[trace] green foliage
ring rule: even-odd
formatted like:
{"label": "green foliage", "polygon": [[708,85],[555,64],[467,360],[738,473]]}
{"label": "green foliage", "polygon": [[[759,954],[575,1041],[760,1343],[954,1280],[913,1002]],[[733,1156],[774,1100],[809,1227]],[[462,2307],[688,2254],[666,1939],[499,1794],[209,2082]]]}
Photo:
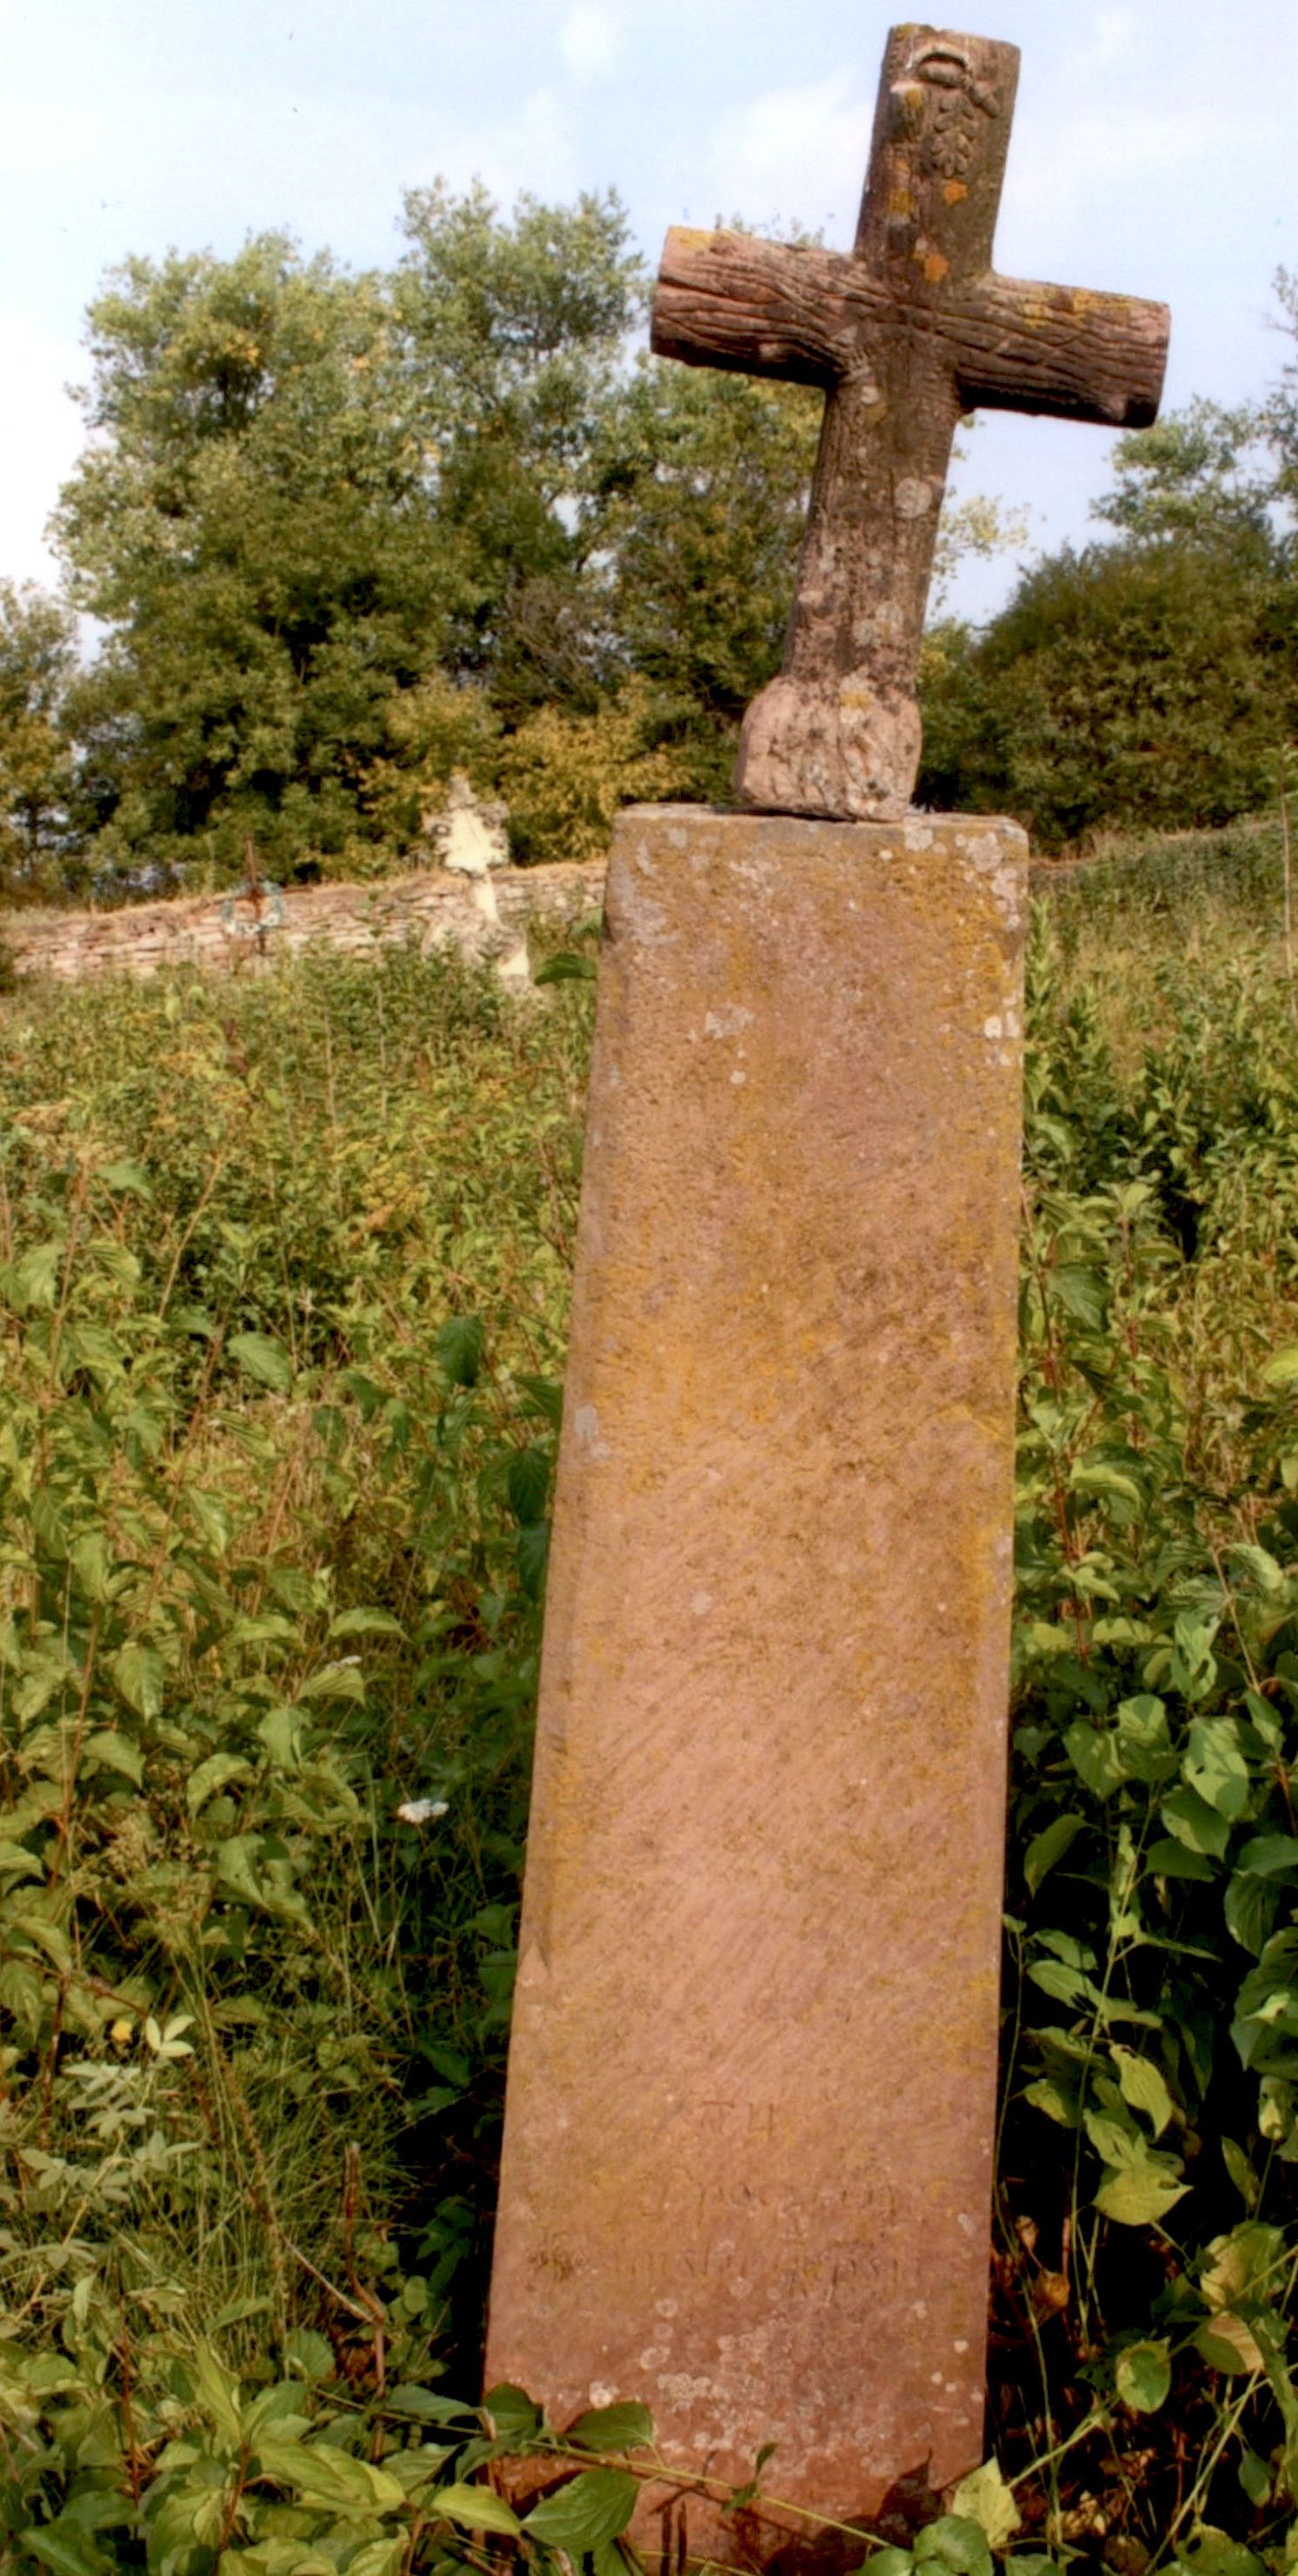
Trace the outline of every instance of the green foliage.
{"label": "green foliage", "polygon": [[[242,874],[248,836],[270,876],[378,876],[416,852],[456,770],[511,801],[515,854],[524,861],[579,857],[602,844],[617,805],[644,795],[726,795],[742,708],[778,667],[818,432],[818,394],[629,357],[646,281],[612,193],[549,207],[525,195],[506,218],[478,184],[459,197],[440,183],[406,197],[404,253],[390,271],[356,275],[274,233],[251,238],[237,254],[129,258],[107,278],[88,310],[90,444],[64,487],[53,527],[69,602],[103,630],[96,659],[71,668],[67,609],[29,595],[0,597],[0,870],[8,847],[38,890],[125,899],[176,880],[219,886]],[[976,502],[946,514],[938,560],[1001,541],[996,512]]]}
{"label": "green foliage", "polygon": [[1285,587],[1263,536],[1241,527],[1228,542],[1174,534],[1060,552],[1025,577],[1010,605],[981,637],[948,629],[926,656],[924,700],[926,735],[919,794],[937,807],[1010,811],[1026,822],[1039,846],[1053,851],[1107,826],[1163,830],[1219,825],[1266,802],[1272,788],[1277,747],[1298,721],[1298,682]]}
{"label": "green foliage", "polygon": [[[125,986],[6,1005],[0,1264],[0,1995],[6,2014],[0,2118],[0,2565],[79,2568],[432,2570],[506,2539],[526,2558],[619,2576],[636,2475],[658,2466],[643,2408],[598,2409],[558,2435],[518,2390],[473,2408],[443,2390],[470,2385],[499,2112],[589,1011],[588,979],[567,974],[540,1011],[515,1013],[488,981],[393,951],[371,964],[315,958],[248,985]],[[1280,945],[1276,835],[1239,831],[1215,857],[1190,838],[1152,857],[1161,910],[1130,903],[1130,861],[1067,878],[1036,926],[1031,970],[1011,1818],[990,2460],[860,2544],[877,2576],[1043,2570],[1078,2555],[1216,2576],[1281,2576],[1298,2514],[1298,2395],[1289,2345],[1298,2256],[1298,1048]],[[531,2511],[489,2484],[493,2458],[539,2454]]]}
{"label": "green foliage", "polygon": [[[1025,576],[1009,606],[981,635],[950,625],[932,641],[922,675],[927,735],[920,793],[932,804],[1012,810],[1051,851],[1106,830],[1212,827],[1264,805],[1273,789],[1278,749],[1298,725],[1298,665],[1293,646],[1296,570],[1293,506],[1298,496],[1298,372],[1291,357],[1266,401],[1232,410],[1202,400],[1115,445],[1113,488],[1095,507],[1117,539],[1048,558]],[[1275,279],[1284,333],[1298,333],[1298,290],[1283,270]]]}
{"label": "green foliage", "polygon": [[[6,1106],[0,1225],[0,1998],[6,2022],[0,2085],[0,2381],[54,2446],[10,2450],[0,2531],[42,2522],[60,2494],[93,2566],[99,2529],[137,2528],[162,2566],[205,2487],[210,2551],[314,2533],[279,2508],[382,2519],[415,2491],[370,2493],[368,2397],[396,2377],[420,2382],[481,2257],[482,2212],[463,2180],[489,2167],[499,2110],[577,1146],[573,1104],[585,1048],[579,999],[510,1014],[490,981],[394,951],[375,969],[326,958],[250,987],[116,988],[12,1008],[0,1071]],[[326,2440],[322,2464],[258,2453],[216,2411],[203,2375],[242,2374],[237,2406],[260,2405],[275,2381],[305,2379],[328,2394],[267,2400],[279,2442]],[[351,2502],[319,2485],[341,2442]],[[401,2472],[426,2484],[443,2455]]]}
{"label": "green foliage", "polygon": [[73,770],[71,750],[62,721],[64,702],[73,664],[73,622],[66,608],[33,585],[0,580],[0,890],[9,903],[43,899],[58,883],[58,860],[66,841]]}
{"label": "green foliage", "polygon": [[276,874],[308,851],[338,857],[360,826],[359,775],[384,738],[384,706],[392,687],[416,678],[439,645],[450,569],[419,499],[424,449],[414,404],[404,389],[385,282],[341,275],[325,257],[306,263],[285,238],[263,236],[226,263],[207,255],[127,262],[91,307],[88,425],[98,434],[62,493],[56,526],[76,605],[106,625],[108,641],[73,693],[68,715],[81,743],[80,822],[95,838],[96,864],[120,875],[172,869],[198,853],[218,881],[234,874],[248,832]]}
{"label": "green foliage", "polygon": [[620,652],[674,710],[692,755],[696,793],[727,794],[740,719],[748,702],[779,668],[823,405],[810,390],[643,360],[609,408],[593,463],[593,523],[607,574],[607,615]]}
{"label": "green foliage", "polygon": [[[1201,2524],[1268,2547],[1298,2508],[1298,2399],[1286,2352],[1298,2261],[1298,2015],[1293,2002],[1298,1845],[1290,1780],[1298,1759],[1298,1422],[1290,1379],[1268,1363],[1292,1338],[1298,1198],[1298,1046],[1276,957],[1241,929],[1203,954],[1137,937],[1114,996],[1111,916],[1069,967],[1047,922],[1036,939],[1028,1100],[1005,2108],[1001,2147],[997,2453],[1014,2473],[1046,2461],[1018,2501],[1055,2544],[1120,2525],[1157,2556]],[[1115,1032],[1132,1008],[1148,1020],[1144,1050],[1122,1070],[1105,1036],[1106,982]]]}

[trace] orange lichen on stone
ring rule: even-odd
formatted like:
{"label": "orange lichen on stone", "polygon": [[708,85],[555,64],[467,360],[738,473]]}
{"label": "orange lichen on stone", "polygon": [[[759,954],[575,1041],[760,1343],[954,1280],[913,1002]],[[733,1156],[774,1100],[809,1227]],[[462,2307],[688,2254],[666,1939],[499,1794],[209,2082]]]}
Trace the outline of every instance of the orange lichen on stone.
{"label": "orange lichen on stone", "polygon": [[968,193],[967,184],[955,178],[946,180],[942,189],[943,200],[948,206],[953,206],[964,200]]}
{"label": "orange lichen on stone", "polygon": [[[824,2515],[869,2518],[896,2476],[928,2457],[938,2487],[981,2460],[1007,1693],[1025,840],[1013,823],[933,817],[860,825],[665,807],[620,815],[610,863],[486,2370],[544,2400],[556,2425],[615,2397],[648,2401],[664,2456],[723,2484],[744,2479],[762,2442],[779,2444],[778,2494]],[[774,2543],[689,2501],[689,2551],[761,2557]]]}

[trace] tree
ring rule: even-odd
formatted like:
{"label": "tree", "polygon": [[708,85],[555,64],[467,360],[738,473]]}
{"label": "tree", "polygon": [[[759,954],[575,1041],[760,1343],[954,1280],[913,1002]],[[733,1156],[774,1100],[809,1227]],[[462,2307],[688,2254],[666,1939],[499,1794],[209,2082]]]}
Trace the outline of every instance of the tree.
{"label": "tree", "polygon": [[56,525],[75,603],[109,628],[105,649],[77,693],[75,715],[87,743],[86,800],[103,851],[121,863],[181,861],[198,849],[232,870],[248,830],[273,858],[290,862],[305,848],[339,851],[359,825],[358,772],[383,734],[383,703],[390,689],[416,678],[435,654],[443,631],[448,568],[439,555],[423,491],[423,447],[404,380],[384,281],[340,275],[326,257],[304,262],[287,239],[266,235],[226,263],[208,256],[127,262],[89,310],[93,380],[86,411],[96,437],[63,490]]}
{"label": "tree", "polygon": [[524,194],[507,224],[479,184],[457,199],[440,183],[405,198],[406,253],[394,281],[394,304],[403,331],[419,417],[426,424],[436,522],[458,576],[445,642],[445,668],[485,683],[507,726],[553,699],[593,708],[607,675],[585,575],[590,548],[588,517],[592,458],[621,375],[627,336],[644,308],[644,271],[629,243],[625,214],[614,192],[581,195],[574,208],[550,207]]}
{"label": "tree", "polygon": [[63,491],[56,525],[75,603],[109,629],[106,645],[74,696],[84,755],[80,817],[102,860],[125,872],[204,859],[222,875],[236,870],[247,832],[273,866],[372,863],[378,830],[371,778],[392,756],[391,701],[436,671],[489,684],[505,718],[522,715],[563,684],[594,689],[581,606],[574,518],[582,455],[639,290],[617,201],[585,199],[571,212],[523,203],[507,225],[479,189],[460,201],[437,189],[408,200],[409,253],[394,277],[349,276],[324,255],[306,262],[284,236],[261,236],[226,263],[205,256],[125,263],[90,309],[92,443]]}
{"label": "tree", "polygon": [[[1185,827],[1221,823],[1270,799],[1281,745],[1298,729],[1297,571],[1290,517],[1298,486],[1298,371],[1291,362],[1269,401],[1232,410],[1202,400],[1115,444],[1113,488],[1094,513],[1116,533],[1112,541],[1049,557],[1023,580],[1008,607],[981,636],[948,630],[927,665],[922,793],[929,802],[1009,808],[1053,849],[1104,826]],[[1282,273],[1278,283],[1291,331],[1298,329],[1298,292]]]}
{"label": "tree", "polygon": [[57,889],[56,862],[66,842],[74,766],[64,720],[68,685],[75,661],[74,622],[66,607],[34,584],[0,579],[0,889],[7,901],[42,899]]}
{"label": "tree", "polygon": [[1265,800],[1273,777],[1276,748],[1294,714],[1294,668],[1283,638],[1269,634],[1268,557],[1259,546],[1248,564],[1236,557],[1229,582],[1214,551],[1183,541],[1063,550],[1031,573],[985,636],[951,638],[945,663],[931,671],[925,699],[926,740],[919,792],[924,802],[1015,813],[1045,848],[1057,849],[1104,825],[1176,828],[1221,823]]}

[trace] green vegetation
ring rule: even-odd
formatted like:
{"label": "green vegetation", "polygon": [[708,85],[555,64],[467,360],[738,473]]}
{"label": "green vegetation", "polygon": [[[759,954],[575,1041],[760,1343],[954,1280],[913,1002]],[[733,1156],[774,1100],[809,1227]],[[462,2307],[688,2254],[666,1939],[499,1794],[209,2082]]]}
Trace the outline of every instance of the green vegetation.
{"label": "green vegetation", "polygon": [[[929,638],[925,672],[926,739],[920,794],[931,805],[1009,811],[1027,823],[1039,847],[1055,851],[1116,827],[1150,830],[1217,826],[1264,806],[1274,793],[1279,746],[1298,730],[1294,501],[1298,494],[1298,366],[1291,357],[1267,402],[1233,412],[1202,402],[1116,444],[1114,487],[1096,511],[1113,532],[1108,541],[1046,558],[1025,575],[1008,607],[982,632],[940,624]],[[1282,271],[1276,281],[1285,334],[1298,335],[1298,284]]]}
{"label": "green vegetation", "polygon": [[68,610],[28,592],[0,598],[0,882],[13,900],[231,881],[250,834],[272,875],[378,875],[409,855],[456,766],[511,800],[521,858],[582,856],[628,795],[710,790],[724,775],[743,705],[777,665],[817,427],[816,396],[629,361],[630,334],[644,312],[644,274],[612,195],[552,208],[525,198],[506,221],[478,187],[458,199],[439,186],[407,196],[404,255],[392,272],[355,275],[275,234],[254,238],[230,261],[205,254],[125,261],[90,305],[86,451],[62,492],[54,530],[69,606],[98,622],[100,649],[80,670],[67,654]]}
{"label": "green vegetation", "polygon": [[[586,2554],[613,2576],[648,2422],[634,2409],[554,2436],[516,2392],[473,2407],[525,1806],[528,1744],[579,1152],[590,986],[574,978],[522,1013],[483,978],[392,951],[371,965],[318,956],[246,985],[185,980],[8,999],[0,1029],[4,1137],[0,1218],[0,1798],[0,2146],[0,2567],[185,2576],[390,2576],[472,2558],[510,2516],[479,2480],[492,2452],[548,2447],[563,2482],[525,2538],[530,2559]],[[1298,2255],[1298,1036],[1282,941],[1278,835],[1243,831],[1061,875],[1038,922],[1032,962],[1009,1929],[989,2468],[875,2572],[1102,2561],[1123,2576],[1174,2562],[1190,2576],[1281,2576],[1298,2522],[1298,2399],[1287,2342]]]}

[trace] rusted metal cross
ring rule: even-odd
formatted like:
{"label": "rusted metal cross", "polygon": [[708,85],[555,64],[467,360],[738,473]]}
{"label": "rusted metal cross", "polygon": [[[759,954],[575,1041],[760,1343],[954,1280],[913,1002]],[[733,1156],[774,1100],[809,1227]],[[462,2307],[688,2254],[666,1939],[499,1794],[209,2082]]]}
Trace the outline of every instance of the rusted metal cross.
{"label": "rusted metal cross", "polygon": [[662,356],[826,387],[828,397],[782,674],[750,706],[742,735],[736,790],[746,806],[814,815],[891,819],[907,808],[921,745],[915,680],[937,525],[957,423],[980,404],[1130,428],[1155,419],[1170,327],[1164,305],[997,276],[990,265],[1020,59],[1015,46],[904,24],[887,41],[865,192],[853,255],[781,246],[730,232],[669,231],[655,301],[651,345]]}

